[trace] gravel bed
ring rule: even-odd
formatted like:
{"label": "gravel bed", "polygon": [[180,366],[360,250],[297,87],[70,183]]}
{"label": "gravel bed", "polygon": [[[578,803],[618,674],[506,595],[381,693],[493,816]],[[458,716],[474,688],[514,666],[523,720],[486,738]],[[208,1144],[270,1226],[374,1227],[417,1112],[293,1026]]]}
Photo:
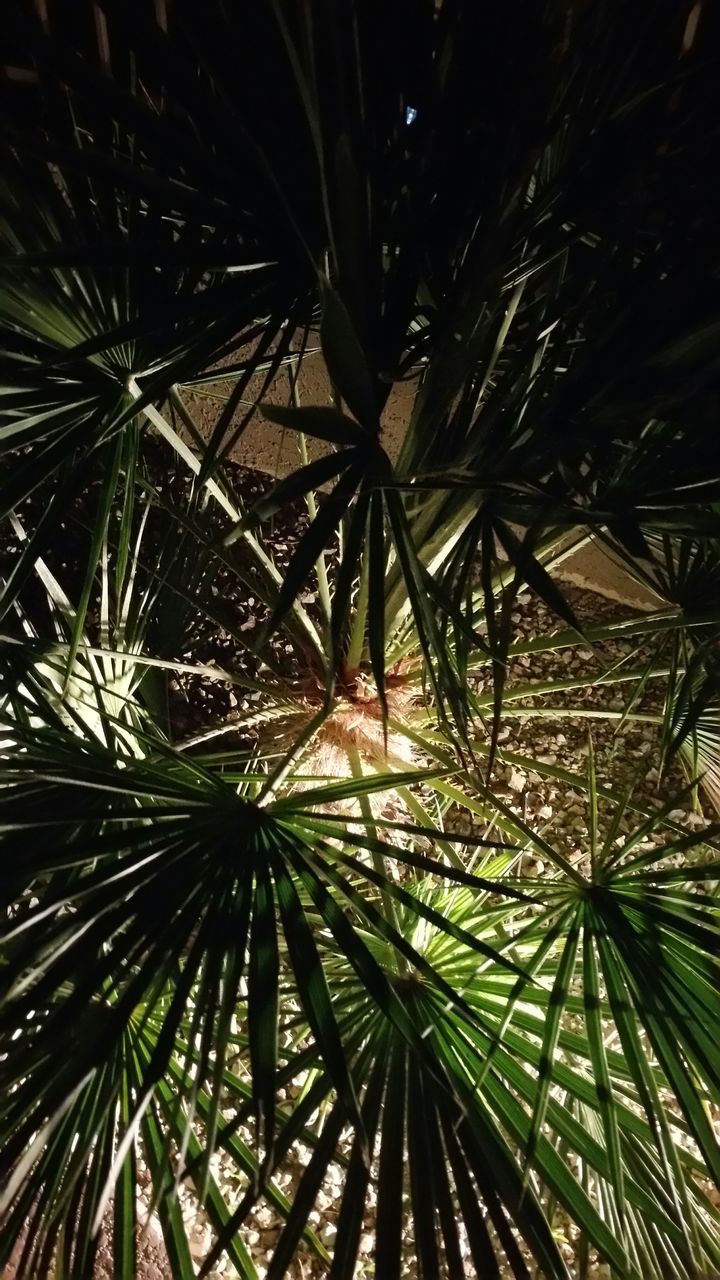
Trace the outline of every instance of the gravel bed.
{"label": "gravel bed", "polygon": [[[580,846],[587,840],[587,804],[581,792],[523,766],[516,757],[531,756],[541,764],[584,774],[589,750],[588,723],[599,782],[617,790],[636,774],[635,801],[652,809],[677,796],[670,818],[688,830],[697,830],[709,820],[694,808],[677,765],[660,778],[656,766],[659,727],[639,720],[627,720],[617,732],[617,721],[546,714],[539,716],[508,716],[503,724],[492,787],[505,804],[581,866]],[[599,678],[614,665],[624,662],[638,670],[651,654],[648,645],[632,637],[599,644],[518,656],[508,665],[507,686],[538,684],[546,680],[594,677],[596,683],[553,695],[553,705],[591,712],[602,707],[622,711],[624,686],[604,687]],[[232,674],[251,677],[263,671],[262,660],[239,646],[232,633],[251,634],[261,627],[267,615],[258,598],[229,572],[221,570],[208,585],[208,597],[216,622],[198,627],[174,656],[179,661],[221,667]],[[230,745],[237,720],[260,708],[260,695],[223,681],[197,676],[178,675],[170,683],[170,726],[178,742],[201,735],[211,725],[225,730],[219,745]],[[309,1220],[325,1245],[331,1249],[342,1190],[343,1171],[332,1165]],[[279,1234],[280,1222],[272,1209],[260,1204],[242,1234],[261,1275]],[[534,596],[520,594],[512,617],[517,642],[564,627]],[[268,540],[279,569],[286,567],[308,519],[303,507],[297,507],[277,519]],[[139,1280],[165,1280],[170,1274],[158,1223],[151,1218],[140,1244]],[[570,585],[563,589],[577,616],[586,624],[628,616],[628,609]],[[84,519],[91,512],[92,494],[87,495],[88,509],[76,511],[77,524],[68,530],[68,545],[47,559],[60,576],[76,577],[82,560]],[[180,1187],[182,1210],[189,1229],[193,1256],[199,1265],[212,1245],[212,1229],[187,1188]],[[283,640],[274,640],[271,658],[289,681],[301,680],[305,673],[302,656]],[[371,1187],[355,1277],[373,1276],[373,1195]],[[311,1153],[299,1143],[276,1182],[290,1198]],[[233,466],[235,482],[246,503],[251,503],[272,484],[265,475]],[[236,1169],[216,1153],[211,1169],[231,1205],[241,1192]],[[310,1253],[299,1251],[287,1273],[289,1280],[317,1280],[327,1269]],[[157,468],[162,468],[164,493],[171,499],[187,491],[184,475],[174,473],[160,449]],[[95,1280],[111,1280],[112,1262],[107,1233],[98,1257]],[[634,712],[642,716],[658,710],[658,692],[650,681]],[[526,876],[542,876],[546,869],[542,860],[527,854],[520,870]],[[515,706],[537,711],[548,698],[529,692]],[[240,1274],[225,1260],[211,1274],[213,1280]],[[0,573],[12,564],[16,549],[0,547]],[[572,1267],[575,1248],[570,1234],[563,1248]],[[311,612],[316,606],[315,592],[307,591],[302,600]],[[414,1265],[409,1241],[405,1275],[412,1280]],[[147,1185],[140,1187],[140,1208],[146,1211],[149,1195]],[[604,1278],[605,1269],[595,1265],[589,1274]],[[600,821],[610,806],[600,799]],[[13,1263],[4,1275],[10,1280],[16,1274]],[[251,1144],[252,1130],[238,1131]],[[227,1120],[235,1113],[228,1098]],[[140,1167],[141,1181],[147,1182],[147,1171]]]}
{"label": "gravel bed", "polygon": [[[661,779],[655,766],[659,727],[628,719],[617,732],[617,720],[571,718],[551,714],[540,717],[508,717],[501,730],[499,757],[494,770],[493,789],[507,806],[569,856],[582,871],[588,869],[578,850],[587,843],[587,804],[584,794],[507,758],[531,756],[539,762],[584,775],[589,751],[588,723],[591,727],[593,755],[599,783],[618,791],[634,775],[633,800],[652,810],[677,797],[669,818],[690,831],[708,825],[709,818],[694,809],[681,770],[674,764]],[[599,644],[519,656],[508,665],[507,686],[600,675],[620,663],[639,670],[651,655],[649,646],[633,637]],[[342,1193],[342,1171],[336,1165],[330,1172],[309,1220],[324,1243],[331,1247]],[[282,1226],[269,1207],[262,1206],[248,1223],[244,1235],[261,1277]],[[521,593],[513,618],[516,642],[564,628],[536,597]],[[589,712],[605,707],[620,713],[624,704],[622,684],[611,689],[597,683],[553,695],[553,706],[574,706]],[[578,618],[587,625],[627,617],[630,610],[570,584],[563,589]],[[371,1182],[355,1278],[373,1275],[374,1202]],[[212,699],[216,707],[223,694],[209,681],[206,700],[199,693],[202,679],[185,684],[189,723],[202,723],[206,704]],[[327,1268],[311,1254],[299,1252],[287,1273],[290,1280],[320,1280]],[[185,1208],[201,1257],[210,1246],[211,1232],[202,1212],[197,1213],[190,1195],[186,1195]],[[301,1144],[279,1178],[279,1185],[290,1196],[310,1154]],[[659,709],[658,689],[650,682],[634,710],[639,716]],[[546,869],[542,860],[528,853],[519,868],[524,876],[542,876]],[[232,1193],[234,1173],[215,1156],[216,1177],[227,1193]],[[577,1252],[574,1231],[568,1222],[562,1250],[571,1269]],[[298,530],[284,532],[278,552],[283,558],[291,553]],[[213,1280],[239,1275],[228,1261],[212,1271]],[[542,706],[544,696],[527,694],[517,705],[530,709]],[[595,1280],[605,1280],[608,1270],[596,1261],[587,1273]],[[411,1238],[404,1264],[408,1280],[415,1274]],[[217,653],[218,661],[231,670],[234,655]],[[241,713],[252,708],[252,696],[238,699]],[[600,822],[612,808],[602,797],[599,802]],[[252,611],[255,601],[238,601],[238,606]],[[622,819],[619,835],[630,829],[630,821]],[[232,650],[221,636],[213,644]],[[231,702],[226,715],[232,721],[234,706]],[[640,847],[650,850],[654,841],[648,840]],[[475,1273],[468,1259],[468,1278]],[[251,1143],[250,1129],[242,1134]],[[215,649],[203,660],[214,659]]]}

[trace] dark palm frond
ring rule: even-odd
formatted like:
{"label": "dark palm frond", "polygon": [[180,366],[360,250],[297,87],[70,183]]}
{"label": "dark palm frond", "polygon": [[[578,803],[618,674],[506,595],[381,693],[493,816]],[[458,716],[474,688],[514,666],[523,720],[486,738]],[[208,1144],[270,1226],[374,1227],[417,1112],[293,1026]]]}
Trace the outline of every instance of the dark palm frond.
{"label": "dark palm frond", "polygon": [[[224,1252],[247,1280],[258,1274],[246,1234],[261,1203],[280,1225],[267,1273],[279,1279],[306,1247],[336,1280],[352,1274],[371,1205],[376,1275],[569,1277],[560,1236],[567,1229],[583,1275],[596,1255],[619,1280],[681,1280],[719,1270],[718,1219],[708,1188],[720,1171],[712,1108],[719,1107],[717,830],[682,830],[669,800],[653,813],[629,783],[620,802],[589,749],[587,775],[537,761],[539,773],[588,796],[587,845],[568,850],[493,791],[495,759],[536,767],[500,743],[503,718],[577,714],[592,674],[516,684],[513,659],[624,637],[644,646],[643,657],[597,667],[598,706],[620,729],[645,713],[657,727],[663,761],[676,753],[718,803],[718,273],[716,268],[719,14],[707,3],[641,7],[513,0],[492,10],[461,0],[282,3],[9,0],[0,79],[4,172],[0,190],[2,389],[0,515],[9,569],[0,593],[0,1135],[0,1270],[22,1240],[21,1274],[91,1280],[101,1219],[112,1220],[115,1274],[134,1280],[140,1157],[174,1277],[196,1271],[177,1188],[189,1188],[215,1234],[201,1274]],[[235,726],[254,747],[206,750],[221,722],[177,746],[167,705],[167,676],[214,673],[186,656],[221,629],[234,641],[239,670],[213,672],[259,696]],[[648,615],[599,624],[576,614],[554,573],[567,548],[588,538],[608,548],[664,605]],[[300,462],[247,510],[229,459],[259,411],[298,441]],[[261,528],[305,498],[311,516],[286,570],[276,565]],[[511,611],[525,586],[558,618],[562,629],[519,642]],[[332,1247],[310,1227],[332,1165],[342,1187]],[[267,622],[258,642],[236,626],[227,586],[258,597]],[[407,380],[417,389],[399,442],[385,428],[392,388]],[[193,415],[192,389],[221,379],[228,393],[213,422]],[[321,361],[327,391],[300,404],[299,373],[309,350]],[[268,642],[282,628],[307,670],[290,679]],[[521,876],[526,850],[543,858],[542,879]],[[316,576],[321,608],[304,608],[305,587]],[[337,771],[317,762],[335,733]],[[275,404],[279,373],[290,373],[287,404]],[[627,691],[624,707],[599,705],[609,691]]]}
{"label": "dark palm frond", "polygon": [[[133,759],[58,722],[43,730],[13,716],[3,727],[13,740],[14,754],[4,747],[2,803],[5,854],[2,1006],[2,1033],[16,1044],[4,1067],[3,1153],[6,1187],[3,1208],[8,1255],[27,1215],[27,1194],[36,1208],[34,1245],[47,1258],[56,1243],[57,1214],[65,1223],[66,1246],[79,1276],[90,1273],[93,1232],[137,1126],[150,1142],[156,1095],[191,1007],[190,1044],[201,1044],[197,1081],[214,1081],[208,1120],[216,1129],[219,1092],[233,1021],[241,1015],[247,1028],[247,1064],[252,1084],[250,1099],[266,1161],[273,1157],[279,1043],[286,1015],[278,1003],[281,966],[293,975],[293,988],[346,1120],[363,1127],[363,1116],[308,910],[315,912],[397,1034],[426,1054],[397,993],[340,904],[357,914],[429,978],[431,972],[412,948],[333,864],[333,850],[315,835],[310,844],[293,815],[308,803],[364,793],[362,784],[348,783],[279,803],[277,815],[252,803],[262,778],[247,771],[242,788],[156,740],[154,755]],[[158,1024],[153,1052],[136,1070],[132,1083],[102,1065],[111,1044],[121,1065],[148,1017]],[[37,813],[32,857],[26,857],[28,805]],[[118,1108],[133,1099],[124,1127],[112,1141]],[[92,1205],[74,1222],[74,1199],[88,1194]],[[23,1156],[30,1141],[42,1157],[31,1169]],[[368,780],[364,789],[382,790],[388,780]],[[150,740],[139,728],[137,747],[146,751]],[[73,1052],[67,1053],[68,1018],[73,1028]],[[407,900],[400,887],[388,884],[388,892]]]}
{"label": "dark palm frond", "polygon": [[701,780],[706,794],[717,810],[718,806],[718,757],[717,719],[718,685],[717,659],[720,634],[717,626],[709,625],[696,632],[692,625],[707,601],[716,601],[720,588],[720,564],[717,538],[705,537],[683,540],[667,533],[647,536],[645,555],[637,562],[615,538],[602,539],[635,579],[680,612],[687,627],[671,638],[658,638],[657,661],[668,664],[668,682],[664,694],[663,733],[663,758],[668,759],[678,753],[691,778]]}
{"label": "dark palm frond", "polygon": [[[6,88],[8,103],[23,96],[45,111],[44,100],[73,93],[73,123],[45,116],[58,163],[73,166],[72,197],[82,198],[84,168],[98,182],[120,172],[133,190],[111,122],[133,143],[136,215],[129,225],[157,244],[156,223],[180,256],[225,248],[231,231],[262,267],[244,276],[191,269],[182,284],[191,311],[204,313],[183,357],[145,355],[131,362],[145,397],[182,378],[189,351],[206,363],[262,314],[285,320],[327,248],[335,289],[324,293],[323,345],[332,381],[362,419],[374,422],[387,394],[386,372],[411,359],[406,350],[419,294],[431,299],[421,350],[431,354],[400,464],[400,475],[463,468],[475,492],[444,504],[440,520],[448,521],[453,505],[477,507],[479,488],[499,491],[505,516],[535,525],[561,500],[593,505],[611,522],[661,456],[664,476],[671,448],[677,485],[690,464],[706,482],[707,428],[690,420],[708,400],[697,393],[697,365],[712,338],[704,242],[695,229],[712,200],[698,160],[709,140],[695,128],[695,116],[711,87],[701,54],[712,27],[704,20],[685,59],[677,62],[685,27],[679,16],[660,33],[641,21],[617,23],[612,4],[598,17],[537,12],[517,0],[514,26],[525,34],[519,41],[464,6],[426,7],[407,28],[386,14],[379,43],[371,13],[323,11],[321,23],[272,5],[253,25],[220,5],[202,22],[182,3],[152,17],[141,5],[102,16],[103,41],[53,12],[48,32],[28,16],[17,28],[17,58],[42,70]],[[647,426],[658,415],[625,387],[629,333],[632,377],[657,387],[659,369],[672,369],[672,405],[682,398],[693,449],[673,443],[676,424]],[[249,86],[229,73],[235,41],[252,54],[253,81],[271,83],[288,104],[291,128],[280,130],[259,113]],[[501,131],[491,125],[498,64],[522,88]],[[664,209],[663,197],[681,190],[686,174],[693,174],[693,231]],[[150,217],[143,185],[151,165],[170,212],[164,222],[156,199]],[[129,97],[127,49],[134,51],[146,102]],[[14,124],[14,144],[21,155],[32,153],[33,127]],[[210,149],[198,147],[197,131],[211,114],[216,125]],[[210,314],[235,326],[211,348]],[[93,88],[91,145],[77,129]],[[246,127],[230,150],[227,121],[239,113]],[[493,48],[479,91],[474,58]],[[107,212],[105,203],[77,217],[87,242],[86,223]],[[633,481],[618,464],[633,442]],[[178,290],[172,273],[157,314]],[[52,81],[62,66],[64,91]],[[656,519],[644,506],[640,522]],[[261,344],[269,352],[267,322]]]}
{"label": "dark palm frond", "polygon": [[[120,1051],[140,1004],[164,1009],[157,1045],[134,1090],[130,1126],[150,1123],[147,1106],[168,1062],[192,990],[197,989],[197,1008],[205,1010],[196,1027],[206,1054],[226,1037],[244,976],[252,1066],[256,1073],[253,1104],[264,1142],[272,1144],[273,1106],[277,1029],[277,956],[273,845],[272,820],[189,761],[178,760],[174,779],[159,763],[121,766],[113,757],[46,735],[24,753],[29,772],[11,772],[4,785],[7,868],[3,889],[6,910],[28,892],[35,893],[36,909],[16,922],[11,915],[4,931],[3,1035],[22,1032],[6,1083],[4,1177],[23,1170],[21,1158],[32,1133],[48,1139],[85,1080],[106,1077],[100,1062],[111,1043]],[[32,1197],[45,1207],[59,1176],[73,1193],[100,1136],[91,1110],[83,1125],[81,1143],[49,1145],[47,1158],[31,1174]],[[43,836],[33,865],[21,858],[14,818],[32,795],[47,820],[40,820]],[[319,967],[305,1010],[322,1042],[334,1037],[336,1066],[345,1071]],[[299,917],[289,938],[289,962],[305,971],[313,965],[314,943]],[[70,1220],[77,1274],[88,1274],[83,1258],[96,1222]],[[20,1223],[16,1181],[10,1177],[5,1195],[5,1239],[10,1249]],[[77,1029],[76,1046],[60,1071],[46,1049],[66,1039],[68,1015]],[[197,857],[204,844],[218,871],[207,875],[203,906],[197,896]],[[346,1072],[339,1090],[352,1112],[353,1087]],[[148,800],[165,811],[149,823]],[[171,864],[175,892],[167,898],[167,875]],[[69,837],[75,849],[69,858],[62,853]],[[45,1229],[38,1231],[38,1248],[46,1238]],[[21,970],[26,977],[19,984],[12,976]],[[113,1105],[120,1099],[116,1081]]]}

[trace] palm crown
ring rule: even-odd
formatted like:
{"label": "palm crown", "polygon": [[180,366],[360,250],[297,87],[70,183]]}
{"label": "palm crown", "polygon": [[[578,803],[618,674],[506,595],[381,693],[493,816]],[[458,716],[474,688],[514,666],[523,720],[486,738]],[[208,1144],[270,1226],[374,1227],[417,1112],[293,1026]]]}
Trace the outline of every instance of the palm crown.
{"label": "palm crown", "polygon": [[[281,1277],[304,1262],[339,1280],[374,1266],[375,1276],[582,1276],[599,1261],[621,1280],[701,1276],[720,1266],[717,1209],[718,1004],[717,828],[679,822],[676,798],[653,807],[632,777],[620,791],[596,762],[591,734],[577,769],[506,742],[507,725],[586,718],[585,690],[597,686],[591,721],[653,726],[658,764],[710,811],[718,805],[718,292],[712,147],[716,137],[716,13],[671,3],[660,14],[618,4],[335,3],[47,5],[11,4],[3,76],[2,295],[4,377],[0,695],[3,834],[0,1266],[14,1256],[22,1276],[91,1277],[103,1222],[119,1280],[137,1275],[140,1163],[174,1277],[194,1275],[197,1260],[178,1196],[195,1196],[212,1231],[199,1274],[226,1256],[239,1275]],[[597,542],[658,599],[652,612],[600,619],[581,616],[554,572],[572,548]],[[297,465],[248,503],[231,457],[258,412],[298,443]],[[584,798],[583,836],[570,846],[497,785],[504,769],[530,772]],[[215,681],[243,696],[241,712],[188,736],[173,711],[171,682]],[[383,417],[394,386],[415,388],[400,449],[389,449]],[[543,674],[542,657],[582,645],[592,653],[583,673]],[[279,1225],[262,1273],[249,1239],[259,1205]],[[286,566],[274,551],[273,521],[307,507]],[[512,613],[523,590],[540,601],[545,627],[518,637]],[[303,368],[312,355],[327,371],[327,402],[304,403]],[[256,599],[262,626],[243,629],[232,601]],[[317,1222],[331,1180],[337,1212],[331,1233]],[[357,1262],[367,1222],[373,1221],[372,1263]],[[228,664],[202,658],[222,633]]]}

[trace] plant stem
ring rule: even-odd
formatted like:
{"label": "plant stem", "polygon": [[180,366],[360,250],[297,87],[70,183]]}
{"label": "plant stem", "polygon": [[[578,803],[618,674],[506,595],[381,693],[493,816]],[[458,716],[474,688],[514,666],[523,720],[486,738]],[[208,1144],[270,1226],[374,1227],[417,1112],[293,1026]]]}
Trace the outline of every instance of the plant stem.
{"label": "plant stem", "polygon": [[[389,923],[400,933],[395,901],[382,886],[379,891],[384,914]],[[361,758],[358,749],[348,746],[347,751],[348,761],[353,778],[360,779],[364,777]],[[372,812],[369,797],[362,795],[359,799],[360,807],[367,826],[367,831],[372,835],[376,834],[375,826],[372,820]],[[387,871],[384,857],[373,848],[371,854],[373,868],[377,874],[387,879]],[[399,972],[404,966],[404,959],[396,954],[396,962]]]}
{"label": "plant stem", "polygon": [[[331,613],[331,598],[324,550],[321,550],[315,565],[318,585],[318,592],[329,624]],[[304,496],[311,521],[317,517],[317,505],[314,492],[311,490]],[[299,433],[299,450],[303,466],[307,466],[308,458],[305,433]]]}
{"label": "plant stem", "polygon": [[347,665],[350,670],[357,670],[361,663],[364,651],[369,594],[369,561],[368,556],[364,555],[362,560],[359,587],[356,599],[347,655]]}

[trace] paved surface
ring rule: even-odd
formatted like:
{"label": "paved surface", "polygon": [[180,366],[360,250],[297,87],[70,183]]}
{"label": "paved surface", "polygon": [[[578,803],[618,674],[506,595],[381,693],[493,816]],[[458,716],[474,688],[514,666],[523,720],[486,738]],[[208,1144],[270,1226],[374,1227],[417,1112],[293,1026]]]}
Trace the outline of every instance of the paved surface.
{"label": "paved surface", "polygon": [[[607,598],[642,609],[658,608],[656,598],[634,581],[602,551],[595,546],[584,548],[566,561],[558,576],[582,589],[593,591]],[[295,434],[272,424],[256,410],[230,456],[236,462],[277,477],[285,476],[299,465],[300,461]],[[397,456],[407,428],[417,389],[416,381],[412,380],[394,384],[382,420],[384,446],[391,459]],[[205,384],[198,392],[184,391],[183,396],[198,426],[205,435],[210,435],[232,383],[227,382]],[[298,392],[301,405],[327,405],[330,401],[330,388],[321,354],[317,352],[305,357],[298,380]],[[261,399],[271,404],[287,405],[289,390],[288,374],[282,371],[268,392],[263,392],[263,377],[260,373],[251,379],[246,393],[245,410],[250,402]],[[309,459],[328,451],[328,447],[316,441],[307,440]],[[250,349],[241,348],[232,359],[245,359],[252,354]],[[236,422],[241,418],[238,410]]]}

